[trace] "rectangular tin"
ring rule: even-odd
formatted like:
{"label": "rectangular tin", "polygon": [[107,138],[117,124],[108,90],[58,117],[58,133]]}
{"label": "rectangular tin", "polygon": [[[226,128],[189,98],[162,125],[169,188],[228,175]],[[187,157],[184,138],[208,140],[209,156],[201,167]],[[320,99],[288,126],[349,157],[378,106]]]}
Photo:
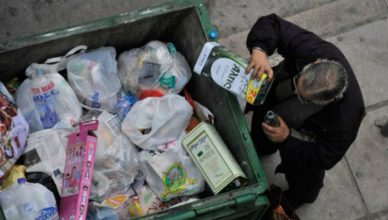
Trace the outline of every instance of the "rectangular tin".
{"label": "rectangular tin", "polygon": [[217,194],[234,181],[238,187],[246,177],[242,170],[218,133],[213,126],[205,122],[202,122],[192,130],[183,140],[182,144],[198,168],[213,192],[215,194]]}

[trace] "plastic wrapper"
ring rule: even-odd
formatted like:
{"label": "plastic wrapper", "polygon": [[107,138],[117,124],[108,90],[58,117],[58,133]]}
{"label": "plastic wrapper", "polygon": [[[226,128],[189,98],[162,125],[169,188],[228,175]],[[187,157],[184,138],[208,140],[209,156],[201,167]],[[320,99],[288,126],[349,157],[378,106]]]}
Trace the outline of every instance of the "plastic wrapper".
{"label": "plastic wrapper", "polygon": [[117,63],[115,59],[116,53],[115,49],[112,47],[103,47],[84,54],[75,56],[71,58],[67,65],[68,79],[70,84],[74,90],[81,103],[94,108],[101,108],[113,113],[117,113],[116,104],[121,95],[121,84],[117,74]]}
{"label": "plastic wrapper", "polygon": [[132,218],[141,217],[147,215],[153,214],[167,209],[199,200],[197,197],[186,197],[188,196],[174,198],[168,201],[161,201],[151,189],[148,185],[145,185],[141,188],[140,188],[136,195],[131,197],[129,203],[129,216]]}
{"label": "plastic wrapper", "polygon": [[126,192],[134,180],[138,172],[138,168],[137,149],[133,144],[120,129],[120,124],[121,122],[117,115],[113,115],[105,111],[103,111],[98,117],[99,122],[99,127],[97,131],[98,141],[98,146],[96,154],[95,168],[95,175],[93,179],[93,186],[91,194],[92,198],[99,200],[103,199],[114,193]]}
{"label": "plastic wrapper", "polygon": [[193,112],[192,108],[188,102],[181,96],[173,94],[169,94],[160,98],[148,98],[137,102],[132,108],[123,121],[121,126],[122,130],[130,139],[135,145],[143,149],[155,150],[158,145],[161,145],[178,139],[182,131],[187,127]]}
{"label": "plastic wrapper", "polygon": [[100,202],[96,201],[92,202],[93,206],[97,208],[101,208],[106,207],[111,209],[115,212],[117,217],[120,219],[128,219],[128,206],[130,201],[130,197],[134,195],[134,194],[133,190],[128,190],[127,192],[117,193],[111,195]]}
{"label": "plastic wrapper", "polygon": [[15,102],[1,81],[0,84],[0,177],[2,177],[14,164],[20,156],[24,150],[26,145],[26,141],[29,131],[29,126],[22,113],[18,109],[15,104]]}
{"label": "plastic wrapper", "polygon": [[179,93],[190,79],[192,74],[189,65],[183,56],[177,51],[172,43],[168,43],[166,44],[159,41],[151,41],[141,48],[132,49],[121,54],[118,59],[118,71],[124,90],[132,94],[136,94],[141,99],[147,96],[161,96],[167,93]]}
{"label": "plastic wrapper", "polygon": [[80,104],[73,90],[64,78],[58,73],[56,69],[47,64],[37,64],[33,63],[26,69],[26,74],[29,78],[24,81],[17,91],[16,100],[19,107],[29,124],[31,132],[49,128],[68,128],[77,123],[82,113]]}
{"label": "plastic wrapper", "polygon": [[42,185],[37,183],[31,183],[27,182],[24,178],[18,180],[19,184],[16,184],[6,190],[0,192],[0,205],[2,208],[6,219],[17,219],[30,220],[43,219],[52,220],[59,219],[57,206],[52,192]]}
{"label": "plastic wrapper", "polygon": [[117,114],[121,120],[123,120],[130,110],[135,103],[136,103],[137,99],[135,96],[124,96],[118,101],[117,106]]}
{"label": "plastic wrapper", "polygon": [[146,181],[151,188],[162,201],[167,201],[173,198],[180,197],[178,196],[193,195],[202,192],[204,189],[204,179],[195,165],[182,147],[181,143],[184,133],[182,133],[181,138],[175,141],[172,141],[164,145],[158,146],[159,151],[143,151],[139,153],[140,160],[143,164],[142,168],[144,173],[146,174]]}
{"label": "plastic wrapper", "polygon": [[14,165],[9,171],[5,178],[1,184],[1,189],[4,189],[9,187],[13,185],[19,183],[16,181],[20,178],[26,178],[25,175],[26,167],[22,165]]}
{"label": "plastic wrapper", "polygon": [[100,206],[96,206],[92,204],[89,204],[89,206],[86,220],[119,220],[119,217],[115,210],[109,207]]}

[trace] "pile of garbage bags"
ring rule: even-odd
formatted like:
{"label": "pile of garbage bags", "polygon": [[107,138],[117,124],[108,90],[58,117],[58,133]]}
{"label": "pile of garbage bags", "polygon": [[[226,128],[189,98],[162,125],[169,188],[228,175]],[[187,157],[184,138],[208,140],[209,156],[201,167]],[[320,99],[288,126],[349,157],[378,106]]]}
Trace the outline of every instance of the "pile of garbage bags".
{"label": "pile of garbage bags", "polygon": [[[112,47],[104,47],[88,51],[86,46],[78,46],[63,56],[49,59],[42,63],[33,63],[26,70],[26,78],[16,90],[16,94],[11,95],[4,84],[0,82],[0,204],[7,219],[15,219],[54,219],[58,218],[63,184],[69,184],[69,177],[64,174],[68,136],[77,130],[77,126],[81,121],[99,120],[99,127],[94,133],[97,139],[92,186],[89,199],[88,218],[93,219],[139,217],[199,199],[198,194],[204,190],[205,181],[191,159],[181,145],[182,139],[193,124],[193,119],[203,119],[211,115],[210,111],[198,103],[194,105],[180,94],[191,77],[192,73],[186,60],[173,44],[156,41],[152,41],[141,47],[125,51],[116,57],[116,50]],[[21,204],[27,205],[30,207],[21,209]]]}

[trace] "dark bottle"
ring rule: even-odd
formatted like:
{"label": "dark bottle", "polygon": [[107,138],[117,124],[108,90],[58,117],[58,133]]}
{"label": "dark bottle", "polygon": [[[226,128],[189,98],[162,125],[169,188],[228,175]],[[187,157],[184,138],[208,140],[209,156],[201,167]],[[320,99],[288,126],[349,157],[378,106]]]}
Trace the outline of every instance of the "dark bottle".
{"label": "dark bottle", "polygon": [[264,122],[269,125],[273,127],[279,127],[280,125],[278,118],[278,115],[272,111],[270,110],[269,112],[268,110],[264,118]]}

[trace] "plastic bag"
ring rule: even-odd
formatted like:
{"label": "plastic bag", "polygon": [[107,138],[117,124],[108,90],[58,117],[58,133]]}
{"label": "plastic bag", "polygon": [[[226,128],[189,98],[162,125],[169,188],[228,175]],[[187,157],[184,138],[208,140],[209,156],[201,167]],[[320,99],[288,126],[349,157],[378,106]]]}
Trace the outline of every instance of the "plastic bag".
{"label": "plastic bag", "polygon": [[14,164],[20,156],[25,148],[26,144],[27,137],[29,132],[29,126],[22,113],[18,110],[12,97],[8,92],[4,85],[0,81],[0,177],[2,177]]}
{"label": "plastic bag", "polygon": [[169,94],[160,98],[147,98],[136,103],[132,108],[123,121],[121,126],[122,130],[130,139],[134,144],[141,148],[151,150],[155,150],[157,146],[178,139],[181,133],[187,126],[193,112],[192,108],[188,102],[181,96],[173,94]]}
{"label": "plastic bag", "polygon": [[116,53],[115,49],[112,47],[103,47],[84,54],[73,56],[67,64],[68,81],[74,90],[81,103],[94,108],[101,108],[113,113],[117,111],[116,106],[118,98],[121,96],[121,85],[120,80],[117,75],[117,63],[115,59]]}
{"label": "plastic bag", "polygon": [[146,174],[146,182],[162,201],[166,201],[180,196],[197,194],[204,190],[204,179],[195,165],[182,147],[181,142],[184,134],[183,132],[180,138],[165,145],[159,146],[159,150],[163,150],[162,154],[157,151],[143,151],[139,153],[139,156],[144,165],[142,168]]}
{"label": "plastic bag", "polygon": [[120,124],[121,122],[117,115],[113,115],[105,111],[103,111],[101,115],[98,116],[99,123],[99,127],[97,131],[98,143],[94,170],[95,174],[93,180],[95,187],[92,188],[91,196],[96,199],[101,200],[113,193],[121,193],[127,191],[137,175],[138,169],[137,149],[120,129]]}
{"label": "plastic bag", "polygon": [[52,220],[59,219],[57,205],[53,193],[46,188],[42,185],[38,183],[32,183],[26,182],[25,178],[20,178],[22,179],[18,179],[19,184],[16,184],[6,190],[0,192],[0,205],[2,208],[6,219],[17,219],[30,220],[43,219]]}
{"label": "plastic bag", "polygon": [[81,115],[81,106],[73,90],[67,82],[58,72],[59,68],[58,64],[40,64],[32,63],[26,70],[26,74],[29,78],[23,81],[16,94],[16,99],[17,103],[30,126],[31,132],[43,129],[52,128],[68,128],[77,123]]}
{"label": "plastic bag", "polygon": [[190,67],[183,55],[179,52],[176,52],[171,70],[170,70],[163,74],[159,80],[160,84],[160,87],[164,89],[167,93],[173,93],[177,94],[182,91],[182,90],[191,78],[192,75]]}
{"label": "plastic bag", "polygon": [[141,99],[151,94],[153,96],[161,96],[167,93],[179,93],[190,79],[191,77],[191,70],[185,58],[177,51],[172,43],[165,44],[159,41],[151,41],[141,48],[132,49],[121,54],[118,59],[118,71],[124,90],[132,94],[136,94]]}

